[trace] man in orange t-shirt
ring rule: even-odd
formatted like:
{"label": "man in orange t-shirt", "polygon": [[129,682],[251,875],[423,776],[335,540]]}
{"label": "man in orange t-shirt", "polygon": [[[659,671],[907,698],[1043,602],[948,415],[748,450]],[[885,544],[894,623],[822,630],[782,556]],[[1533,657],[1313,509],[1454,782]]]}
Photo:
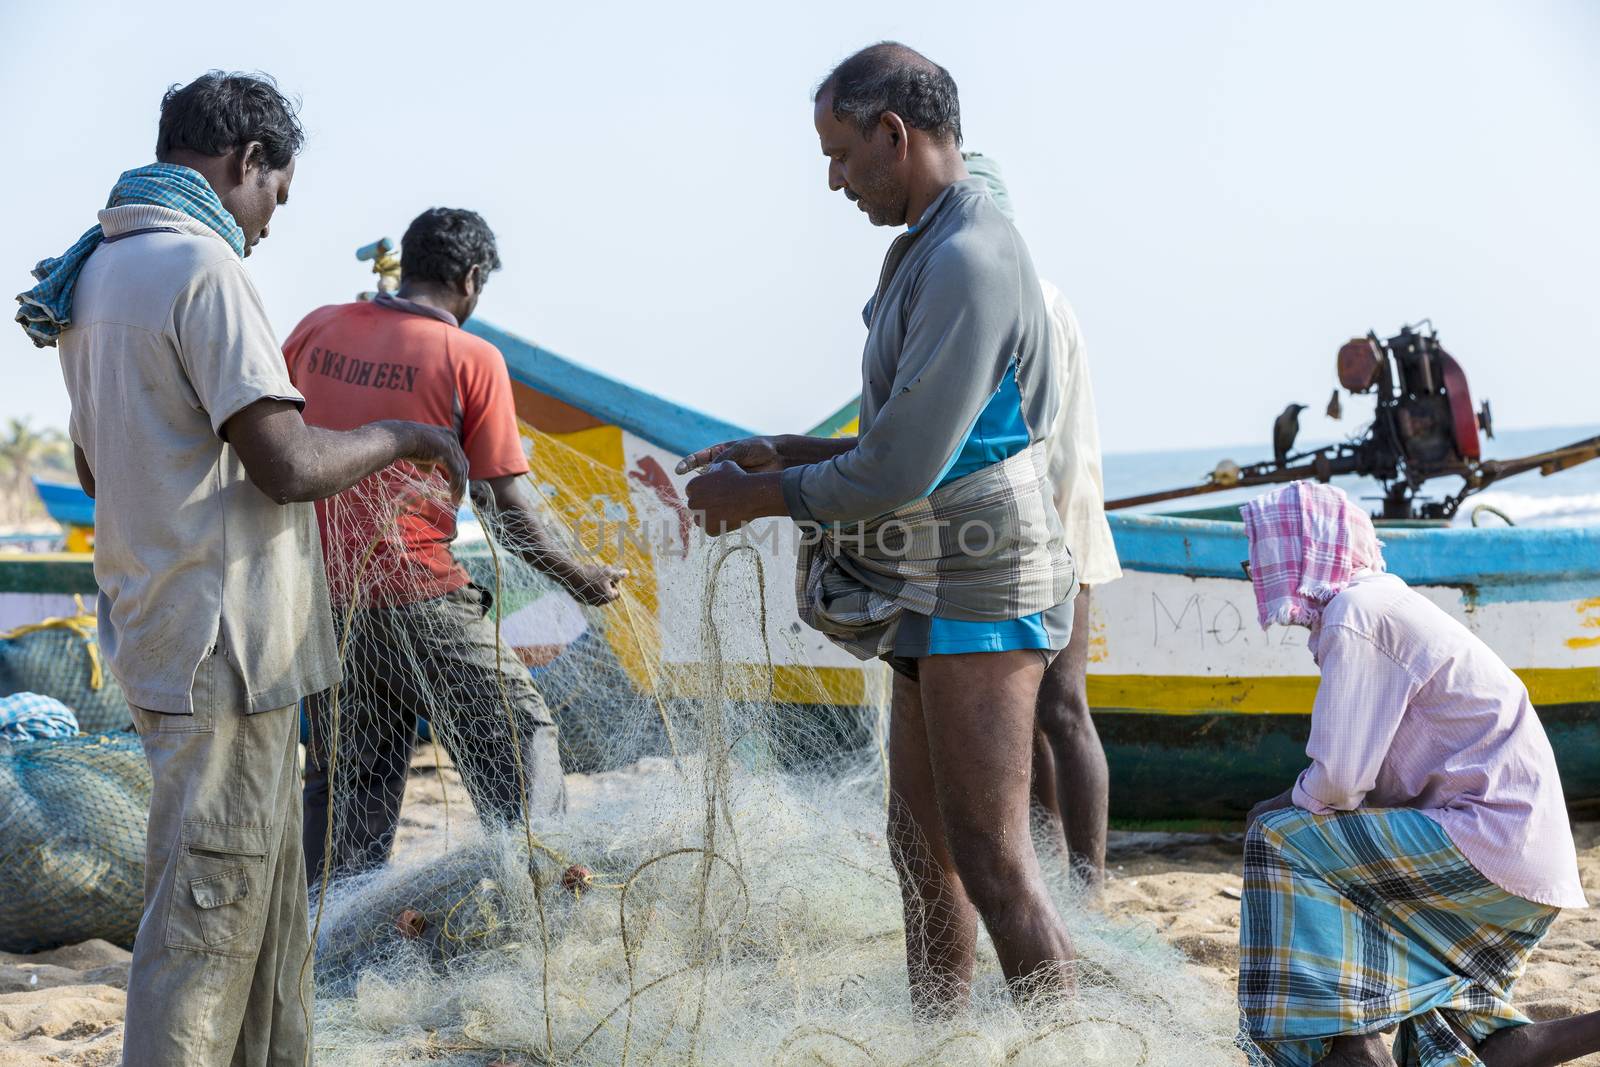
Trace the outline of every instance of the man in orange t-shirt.
{"label": "man in orange t-shirt", "polygon": [[[475,585],[451,551],[457,523],[447,500],[417,491],[423,472],[403,465],[372,477],[317,507],[331,595],[339,618],[353,598],[357,608],[345,650],[345,680],[340,689],[339,759],[330,751],[331,711],[327,695],[309,701],[312,727],[304,802],[304,836],[309,880],[321,881],[332,804],[331,873],[342,876],[383,863],[391,850],[419,717],[426,717],[451,752],[481,818],[502,823],[559,811],[565,803],[555,725],[529,674],[490,620],[491,594]],[[525,481],[529,470],[514,409],[508,372],[497,348],[460,328],[475,308],[487,275],[500,265],[493,234],[476,212],[435,207],[414,220],[402,240],[402,283],[396,295],[318,309],[303,320],[283,346],[293,383],[306,397],[304,419],[311,425],[343,430],[383,419],[401,418],[455,429],[466,454],[474,499],[506,544],[584,603],[598,605],[615,599],[624,570],[573,558],[546,535]],[[505,711],[506,695],[517,715],[514,733]],[[329,764],[339,767],[336,788],[330,790]]]}

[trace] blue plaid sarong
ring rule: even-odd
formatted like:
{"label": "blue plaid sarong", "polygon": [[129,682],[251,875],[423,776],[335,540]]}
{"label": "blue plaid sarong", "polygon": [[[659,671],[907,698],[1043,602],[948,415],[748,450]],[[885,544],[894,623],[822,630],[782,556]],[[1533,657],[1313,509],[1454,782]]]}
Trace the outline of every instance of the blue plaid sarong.
{"label": "blue plaid sarong", "polygon": [[11,741],[28,741],[77,736],[78,722],[72,710],[55,698],[31,692],[22,692],[0,697],[0,739]]}
{"label": "blue plaid sarong", "polygon": [[[179,211],[208,226],[229,243],[242,259],[245,251],[245,235],[202,174],[190,168],[171,164],[157,163],[122,173],[107,200],[106,208],[134,204],[153,205]],[[15,318],[37,347],[54,346],[62,330],[69,325],[73,293],[83,265],[105,236],[98,224],[85,232],[69,250],[59,257],[43,259],[31,270],[38,284],[15,298],[21,306]]]}
{"label": "blue plaid sarong", "polygon": [[1482,1067],[1481,1061],[1455,1033],[1452,1022],[1478,1042],[1501,1028],[1530,1021],[1511,1005],[1511,989],[1559,910],[1508,894],[1476,870],[1435,821],[1413,809],[1369,809],[1320,817],[1293,807],[1263,816],[1246,836],[1241,914],[1240,1043],[1258,1066],[1310,1067],[1326,1055],[1330,1038],[1400,1027],[1393,1054],[1401,1067]]}

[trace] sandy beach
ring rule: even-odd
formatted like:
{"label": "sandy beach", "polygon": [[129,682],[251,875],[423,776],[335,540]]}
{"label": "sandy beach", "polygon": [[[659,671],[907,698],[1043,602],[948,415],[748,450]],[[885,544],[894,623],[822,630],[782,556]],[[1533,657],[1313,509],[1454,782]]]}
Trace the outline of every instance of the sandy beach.
{"label": "sandy beach", "polygon": [[[1236,978],[1241,836],[1112,832],[1105,910],[1119,921],[1147,926],[1185,953],[1192,971],[1231,995]],[[106,942],[95,941],[31,955],[0,954],[0,1067],[53,1064],[99,1067],[119,1063],[130,953]],[[1532,1019],[1547,1019],[1600,1008],[1600,913],[1565,912],[1535,955],[1518,989],[1517,1003]],[[424,745],[415,761],[396,851],[399,856],[442,847],[470,816],[470,805],[453,769],[435,764],[434,751]],[[575,809],[607,792],[627,789],[645,775],[663,772],[662,760],[599,775],[568,775],[569,800]],[[1583,881],[1592,899],[1600,895],[1600,821],[1575,825]],[[1586,1067],[1600,1067],[1600,1055],[1577,1061]]]}
{"label": "sandy beach", "polygon": [[[1188,957],[1191,966],[1232,993],[1237,977],[1241,838],[1237,835],[1113,834],[1106,898],[1108,913],[1127,921],[1150,924]],[[1600,1009],[1600,913],[1592,910],[1564,912],[1533,957],[1517,988],[1516,1003],[1535,1021]],[[1583,882],[1591,901],[1600,896],[1600,821],[1574,824]],[[1585,1067],[1600,1067],[1600,1054],[1575,1061]]]}

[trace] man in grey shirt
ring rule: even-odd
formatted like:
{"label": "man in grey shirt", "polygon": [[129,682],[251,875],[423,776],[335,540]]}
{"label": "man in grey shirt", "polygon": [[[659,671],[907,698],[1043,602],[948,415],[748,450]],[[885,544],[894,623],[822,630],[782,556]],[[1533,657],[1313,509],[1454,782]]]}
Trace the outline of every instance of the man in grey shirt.
{"label": "man in grey shirt", "polygon": [[332,495],[400,459],[444,466],[455,498],[465,485],[466,462],[452,431],[413,423],[380,421],[346,433],[308,428],[262,304],[242,264],[288,196],[302,135],[292,107],[268,79],[213,72],[165,95],[154,164],[124,173],[94,227],[65,256],[41,263],[18,318],[38,345],[57,344],[72,407],[70,428],[80,480],[96,502],[96,560],[101,644],[127,696],[153,776],[143,910],[129,980],[124,1063],[132,1065],[296,1065],[309,1061],[310,975],[305,876],[301,857],[297,701],[338,681],[339,669],[312,501]]}
{"label": "man in grey shirt", "polygon": [[[1043,671],[1071,635],[1073,571],[1049,493],[1045,455],[1058,404],[1050,327],[1037,277],[1021,237],[962,163],[957,87],[947,71],[902,44],[871,46],[846,60],[820,84],[813,119],[829,166],[829,181],[877,225],[910,227],[892,243],[868,310],[859,437],[839,440],[786,436],[725,443],[687,457],[679,470],[709,465],[688,487],[688,503],[714,535],[762,516],[785,515],[805,523],[858,523],[883,532],[891,515],[921,554],[907,566],[888,552],[863,557],[826,538],[814,573],[802,576],[802,616],[827,620],[831,637],[860,656],[879,650],[896,672],[889,743],[891,840],[905,904],[908,962],[914,1002],[921,1012],[944,1013],[966,1004],[975,962],[976,922],[982,917],[1014,993],[1051,996],[1070,990],[1071,942],[1044,885],[1029,833],[1029,790],[1036,699]],[[975,500],[990,508],[986,524],[1005,544],[986,557],[937,529]]]}

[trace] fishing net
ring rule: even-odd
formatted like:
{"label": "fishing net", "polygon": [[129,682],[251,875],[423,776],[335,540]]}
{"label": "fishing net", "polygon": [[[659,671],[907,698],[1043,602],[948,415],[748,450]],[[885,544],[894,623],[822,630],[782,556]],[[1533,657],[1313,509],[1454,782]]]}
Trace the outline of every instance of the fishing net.
{"label": "fishing net", "polygon": [[[696,537],[669,486],[623,473],[619,449],[582,432],[560,439],[527,430],[534,483],[548,524],[571,548],[630,568],[623,598],[603,608],[580,608],[524,558],[530,547],[486,517],[484,538],[456,546],[482,592],[447,607],[395,606],[406,594],[400,549],[421,510],[439,506],[428,483],[395,471],[374,477],[323,508],[346,678],[313,715],[313,761],[329,779],[328,857],[313,876],[317,1054],[323,1064],[1013,1064],[1232,1064],[1236,1010],[1149,929],[1113,923],[1079,900],[1061,856],[1044,857],[1053,892],[1077,943],[1077,996],[1052,1005],[1015,1008],[984,946],[973,1011],[945,1023],[914,1023],[906,985],[903,908],[885,834],[886,787],[882,757],[888,677],[832,654],[793,619],[790,549]],[[553,718],[569,773],[565,797],[551,796],[533,738],[547,735]],[[430,739],[416,742],[411,718],[430,721]],[[411,769],[401,793],[392,787],[397,764]],[[492,639],[462,639],[483,619]],[[527,799],[506,818],[505,796]]]}
{"label": "fishing net", "polygon": [[152,790],[150,775],[138,739],[128,734],[8,743],[0,740],[0,952],[29,952],[99,938],[127,947],[132,944],[142,910],[146,818]]}
{"label": "fishing net", "polygon": [[131,729],[131,716],[122,691],[112,674],[103,668],[96,638],[96,619],[81,611],[75,617],[46,620],[0,634],[0,694],[32,692],[54,697],[74,711],[81,731],[90,734]]}

